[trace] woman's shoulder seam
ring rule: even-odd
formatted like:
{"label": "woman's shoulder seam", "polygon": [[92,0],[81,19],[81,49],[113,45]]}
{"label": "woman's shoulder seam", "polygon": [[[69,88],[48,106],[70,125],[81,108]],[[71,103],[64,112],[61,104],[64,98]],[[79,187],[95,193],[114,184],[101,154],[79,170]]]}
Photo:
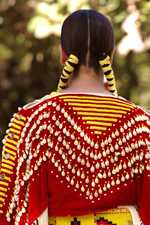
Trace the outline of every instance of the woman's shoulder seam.
{"label": "woman's shoulder seam", "polygon": [[44,96],[44,97],[37,99],[27,104],[22,107],[23,110],[30,110],[35,107],[43,103],[45,103],[46,100],[51,100],[55,97],[59,95],[58,94],[57,92],[53,92],[49,94]]}

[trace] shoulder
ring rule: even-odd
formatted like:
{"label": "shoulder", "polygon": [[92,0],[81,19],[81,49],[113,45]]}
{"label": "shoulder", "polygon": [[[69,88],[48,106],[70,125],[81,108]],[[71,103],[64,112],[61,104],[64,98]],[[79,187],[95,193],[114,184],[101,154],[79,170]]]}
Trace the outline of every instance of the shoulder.
{"label": "shoulder", "polygon": [[18,113],[23,115],[27,117],[30,117],[35,111],[40,109],[41,106],[42,108],[44,104],[47,104],[48,106],[49,102],[54,101],[52,100],[57,98],[56,97],[60,94],[56,92],[53,92],[49,94],[42,97],[43,98],[37,99],[27,104],[22,107],[18,108]]}
{"label": "shoulder", "polygon": [[150,124],[150,113],[147,109],[142,106],[138,105],[135,105],[134,110],[133,116],[135,117],[137,122],[144,121],[146,121],[149,126]]}
{"label": "shoulder", "polygon": [[20,145],[20,144],[24,142],[26,137],[30,134],[35,130],[35,127],[42,126],[43,120],[47,122],[47,118],[50,118],[50,114],[52,110],[52,106],[53,102],[56,102],[57,100],[58,93],[54,92],[49,95],[47,95],[40,99],[38,99],[22,107],[18,107],[18,112],[14,113],[8,125],[8,129],[6,131],[6,135],[4,136],[3,143],[3,155],[6,159],[10,157],[15,161],[17,153],[17,149]]}
{"label": "shoulder", "polygon": [[24,135],[25,131],[30,129],[37,120],[39,117],[39,120],[41,120],[40,116],[46,112],[50,112],[51,110],[51,106],[54,100],[56,103],[58,94],[59,93],[53,92],[52,93],[34,101],[22,107],[19,107],[17,112],[13,114],[13,115],[8,125],[8,129],[6,130],[6,134],[3,140],[4,147],[5,149],[5,145],[8,141],[10,142],[15,141],[17,147],[17,145],[18,141],[22,139],[20,138],[24,137]]}
{"label": "shoulder", "polygon": [[20,134],[19,143],[24,143],[25,141],[29,142],[28,141],[29,138],[26,137],[34,137],[34,133],[38,130],[39,134],[41,131],[45,132],[48,125],[51,121],[51,119],[53,115],[57,109],[56,108],[58,104],[59,100],[59,96],[60,94],[56,92],[52,92],[52,93],[34,101],[30,103],[29,103],[21,108],[18,108],[18,112],[14,114],[13,119],[12,117],[11,122],[9,125],[10,127],[15,126],[17,129],[17,123],[19,123],[23,121],[22,126],[20,130],[21,131]]}
{"label": "shoulder", "polygon": [[141,113],[147,117],[147,119],[149,119],[150,121],[150,111],[142,106],[138,106],[140,105],[136,106],[137,108]]}
{"label": "shoulder", "polygon": [[[137,105],[133,102],[126,99],[122,97],[118,97],[115,99],[119,99],[122,103],[127,109],[126,114],[123,114],[121,118],[120,117],[121,125],[122,126],[124,126],[127,133],[132,133],[142,135],[149,135],[150,133],[150,113],[144,107]],[[119,122],[118,125],[119,127]]]}
{"label": "shoulder", "polygon": [[134,112],[136,112],[135,115],[137,114],[141,114],[146,116],[148,120],[148,117],[150,120],[150,111],[142,106],[138,105],[133,102],[122,97],[119,97],[118,99],[125,103],[126,104],[127,104],[133,108]]}
{"label": "shoulder", "polygon": [[130,118],[133,123],[130,123],[133,125],[128,128],[131,128],[131,131],[133,131],[133,137],[136,136],[136,138],[139,138],[139,142],[143,140],[144,141],[143,144],[147,146],[147,144],[150,140],[150,114],[148,110],[147,110],[143,107],[138,105],[134,105],[134,107],[130,114],[131,117]]}

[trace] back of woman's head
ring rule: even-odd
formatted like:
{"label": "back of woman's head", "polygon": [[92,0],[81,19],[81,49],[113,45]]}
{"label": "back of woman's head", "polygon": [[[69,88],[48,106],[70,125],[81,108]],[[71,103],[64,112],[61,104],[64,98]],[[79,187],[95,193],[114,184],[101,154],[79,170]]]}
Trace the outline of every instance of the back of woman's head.
{"label": "back of woman's head", "polygon": [[102,14],[94,10],[78,10],[70,15],[64,22],[63,24],[61,36],[61,45],[63,50],[68,57],[71,53],[78,57],[79,61],[78,68],[82,64],[87,66],[92,67],[97,71],[98,71],[100,67],[98,61],[102,58],[107,55],[111,56],[114,48],[114,36],[112,26],[108,18]]}

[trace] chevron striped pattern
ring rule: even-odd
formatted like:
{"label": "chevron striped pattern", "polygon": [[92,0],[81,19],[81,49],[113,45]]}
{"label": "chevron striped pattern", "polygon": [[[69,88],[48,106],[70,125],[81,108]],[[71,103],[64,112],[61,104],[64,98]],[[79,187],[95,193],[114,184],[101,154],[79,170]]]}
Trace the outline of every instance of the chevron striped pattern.
{"label": "chevron striped pattern", "polygon": [[83,96],[85,95],[80,96],[70,95],[64,95],[59,97],[65,102],[76,112],[78,116],[81,116],[86,125],[90,126],[90,130],[94,132],[94,133],[98,135],[107,130],[115,122],[124,115],[131,111],[134,107],[134,105],[122,99],[111,97],[101,97],[89,95],[90,96]]}

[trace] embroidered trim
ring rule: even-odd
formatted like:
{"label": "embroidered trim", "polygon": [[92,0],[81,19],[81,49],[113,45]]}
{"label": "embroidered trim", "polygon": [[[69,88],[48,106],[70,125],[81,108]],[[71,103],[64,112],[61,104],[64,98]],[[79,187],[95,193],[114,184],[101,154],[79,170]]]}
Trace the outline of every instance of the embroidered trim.
{"label": "embroidered trim", "polygon": [[[114,208],[116,209],[112,209],[105,211],[96,212],[95,214],[91,214],[80,216],[75,217],[71,216],[59,217],[49,217],[49,225],[57,225],[55,224],[62,225],[69,225],[73,224],[72,220],[73,221],[81,225],[94,225],[101,224],[123,225],[127,225],[129,221],[130,223],[130,225],[132,225],[132,217],[130,211],[126,208]],[[43,224],[39,224],[41,225],[45,225],[44,222]],[[41,221],[42,219],[42,214],[41,216]]]}
{"label": "embroidered trim", "polygon": [[13,173],[16,158],[17,150],[18,139],[20,138],[21,132],[25,124],[26,120],[26,118],[18,113],[16,113],[11,120],[11,121],[9,124],[9,128],[6,132],[6,136],[4,137],[3,142],[2,161],[1,165],[0,174],[1,175],[0,182],[0,212],[3,213],[3,209],[2,209],[4,205],[6,197],[7,197],[7,193],[9,185],[9,183],[11,180],[11,176]]}

